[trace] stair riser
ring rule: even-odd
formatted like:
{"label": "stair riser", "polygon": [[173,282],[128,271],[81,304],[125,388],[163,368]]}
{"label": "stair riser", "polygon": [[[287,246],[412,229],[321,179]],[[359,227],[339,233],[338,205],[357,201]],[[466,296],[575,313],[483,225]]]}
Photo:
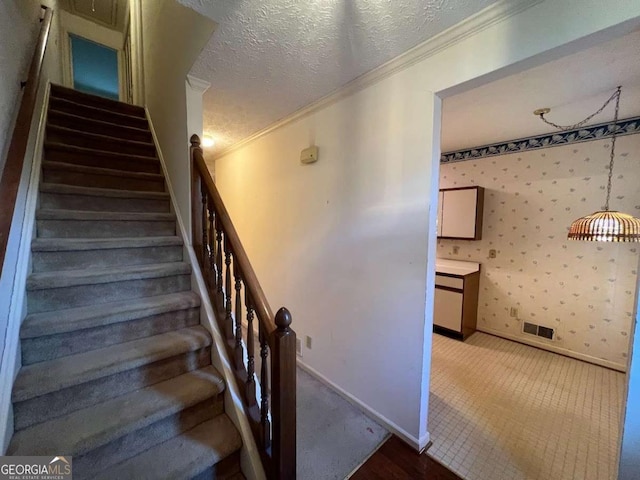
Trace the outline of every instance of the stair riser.
{"label": "stair riser", "polygon": [[74,473],[74,478],[81,479],[92,479],[97,471],[103,471],[111,466],[134,456],[156,445],[179,435],[205,421],[209,420],[224,412],[223,401],[223,395],[218,395],[159,421],[147,427],[122,437],[102,447],[97,448],[83,455],[74,457],[73,461]]}
{"label": "stair riser", "polygon": [[67,185],[113,189],[140,191],[149,191],[164,192],[164,181],[162,178],[156,179],[151,179],[102,174],[89,173],[66,170],[52,169],[45,166],[43,169],[43,181],[47,183],[55,183]]}
{"label": "stair riser", "polygon": [[145,113],[142,107],[132,105],[88,94],[84,94],[74,90],[70,90],[53,86],[52,89],[52,98],[63,98],[79,104],[92,106],[98,108],[121,113],[133,116],[144,117]]}
{"label": "stair riser", "polygon": [[103,111],[97,112],[92,108],[79,104],[68,104],[70,103],[52,97],[49,108],[88,118],[93,118],[107,122],[115,123],[121,125],[132,126],[132,127],[144,129],[148,128],[148,123],[146,118],[141,117],[125,116],[115,113],[107,111]]}
{"label": "stair riser", "polygon": [[57,150],[52,148],[46,149],[46,160],[87,166],[135,172],[152,173],[161,173],[161,169],[159,161],[143,161],[128,157],[116,157],[108,155],[104,156],[97,153],[85,154]]}
{"label": "stair riser", "polygon": [[244,479],[244,477],[240,476],[241,470],[241,465],[240,452],[239,451],[230,455],[221,461],[201,472],[190,480],[210,480],[214,479],[221,480],[236,480],[240,478]]}
{"label": "stair riser", "polygon": [[61,334],[25,339],[21,340],[22,364],[26,365],[84,352],[155,335],[200,324],[198,307],[180,310],[128,321],[120,322],[100,327],[85,329]]}
{"label": "stair riser", "polygon": [[210,346],[199,350],[156,362],[113,375],[88,382],[13,404],[15,429],[19,430],[38,423],[76,411],[132,391],[137,390],[211,364],[211,353]]}
{"label": "stair riser", "polygon": [[73,132],[59,131],[48,127],[46,136],[46,140],[50,142],[54,142],[94,149],[119,153],[148,156],[155,157],[155,147],[151,145],[132,144],[118,139],[94,138]]}
{"label": "stair riser", "polygon": [[166,262],[179,262],[183,260],[183,246],[170,246],[135,248],[126,248],[95,250],[32,252],[33,268],[34,273],[54,271],[101,268],[154,264]]}
{"label": "stair riser", "polygon": [[99,284],[75,286],[28,291],[27,297],[28,313],[36,313],[90,305],[94,305],[117,301],[155,296],[190,290],[190,275],[186,275],[176,275],[164,277],[112,282]]}
{"label": "stair riser", "polygon": [[47,209],[64,209],[69,210],[92,211],[129,212],[165,213],[169,213],[169,200],[157,199],[125,198],[95,196],[41,192],[40,199],[40,208]]}
{"label": "stair riser", "polygon": [[91,119],[70,117],[51,110],[48,115],[48,122],[53,125],[73,129],[80,131],[104,135],[121,138],[128,140],[147,142],[153,142],[152,134],[147,130],[129,129],[118,124],[100,123],[92,121]]}
{"label": "stair riser", "polygon": [[175,236],[175,221],[147,221],[87,220],[37,220],[37,233],[40,238],[112,238],[158,236]]}

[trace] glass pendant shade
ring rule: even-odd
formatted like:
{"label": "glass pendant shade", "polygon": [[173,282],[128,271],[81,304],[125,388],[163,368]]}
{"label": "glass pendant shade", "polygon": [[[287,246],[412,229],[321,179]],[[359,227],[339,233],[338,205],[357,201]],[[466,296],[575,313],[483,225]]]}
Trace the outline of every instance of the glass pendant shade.
{"label": "glass pendant shade", "polygon": [[571,225],[569,230],[568,239],[575,240],[610,242],[640,242],[640,219],[627,214],[615,211],[599,211],[576,220]]}

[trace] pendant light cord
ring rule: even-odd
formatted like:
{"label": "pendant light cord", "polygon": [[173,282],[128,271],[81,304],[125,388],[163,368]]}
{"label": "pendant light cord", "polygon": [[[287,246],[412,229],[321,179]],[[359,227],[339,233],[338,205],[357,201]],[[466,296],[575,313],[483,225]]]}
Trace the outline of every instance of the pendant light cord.
{"label": "pendant light cord", "polygon": [[609,203],[612,183],[612,179],[614,160],[616,140],[618,128],[619,105],[620,101],[621,87],[619,86],[615,94],[616,100],[611,145],[610,158],[608,178],[607,189],[607,193],[605,207],[605,211],[609,211]]}
{"label": "pendant light cord", "polygon": [[610,155],[606,200],[604,211],[609,211],[609,205],[612,182],[612,178],[615,152],[616,138],[618,131],[618,125],[619,107],[621,91],[621,86],[618,86],[616,90],[603,105],[602,107],[579,123],[568,126],[562,126],[549,121],[544,118],[545,112],[539,113],[540,119],[545,123],[563,131],[572,130],[576,129],[586,124],[587,122],[600,113],[615,99],[615,111],[612,129],[612,135]]}
{"label": "pendant light cord", "polygon": [[611,96],[602,106],[602,107],[592,114],[577,124],[566,126],[559,125],[555,123],[549,121],[544,117],[545,113],[540,113],[539,116],[543,122],[556,128],[563,131],[572,130],[576,129],[584,125],[588,122],[594,117],[599,114],[615,99],[619,100],[620,93],[621,87],[619,86],[615,92]]}

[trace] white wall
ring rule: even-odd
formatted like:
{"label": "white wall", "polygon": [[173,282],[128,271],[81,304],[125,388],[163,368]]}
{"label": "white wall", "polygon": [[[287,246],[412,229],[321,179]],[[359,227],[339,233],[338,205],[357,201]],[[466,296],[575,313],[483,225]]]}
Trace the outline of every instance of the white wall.
{"label": "white wall", "polygon": [[[489,333],[524,342],[531,342],[536,346],[623,371],[627,368],[629,344],[633,315],[638,247],[632,243],[606,243],[567,241],[567,230],[573,220],[601,209],[605,201],[611,139],[605,139],[440,165],[440,188],[480,185],[485,188],[483,236],[481,241],[439,240],[438,257],[478,262],[482,264],[479,295],[478,328]],[[640,171],[637,160],[640,153],[640,135],[630,135],[617,138],[611,204],[612,209],[634,214],[640,196]],[[557,337],[552,341],[522,333],[522,321],[555,328]],[[510,307],[518,308],[518,319],[510,316]],[[496,258],[489,258],[489,249],[497,250]],[[459,247],[458,255],[453,253],[453,246]]]}
{"label": "white wall", "polygon": [[[634,336],[632,350],[635,354],[631,358],[628,373],[630,381],[629,382],[626,400],[626,410],[623,422],[623,426],[619,474],[618,480],[636,480],[640,471],[640,349],[640,329],[637,324],[640,322],[640,303],[636,299],[635,312],[635,321],[632,327],[632,333]],[[636,298],[640,297],[640,279],[636,286]]]}
{"label": "white wall", "polygon": [[176,196],[178,207],[187,231],[191,232],[189,191],[190,185],[190,173],[188,151],[190,134],[187,129],[187,105],[185,83],[187,74],[201,50],[213,33],[215,26],[214,22],[190,9],[180,5],[173,0],[160,2],[147,0],[142,2],[142,41],[144,53],[144,86],[146,101],[167,166],[168,173]]}
{"label": "white wall", "polygon": [[22,0],[10,0],[0,2],[0,62],[3,72],[0,84],[0,173],[4,168],[5,157],[19,104],[20,92],[20,81],[25,80],[38,31],[38,24],[37,19],[40,12],[30,4],[26,5]]}
{"label": "white wall", "polygon": [[[523,69],[533,56],[632,18],[638,26],[640,4],[619,0],[603,3],[595,0],[557,0],[544,2],[507,20],[480,31],[367,88],[279,128],[216,161],[215,168],[218,185],[274,310],[284,304],[292,310],[295,329],[300,336],[313,336],[313,350],[304,349],[304,362],[419,448],[428,440],[427,413],[433,298],[432,283],[435,242],[433,213],[438,159],[439,104],[432,92],[444,90],[517,63]],[[299,165],[299,150],[315,143],[320,147],[319,163],[308,166]]]}

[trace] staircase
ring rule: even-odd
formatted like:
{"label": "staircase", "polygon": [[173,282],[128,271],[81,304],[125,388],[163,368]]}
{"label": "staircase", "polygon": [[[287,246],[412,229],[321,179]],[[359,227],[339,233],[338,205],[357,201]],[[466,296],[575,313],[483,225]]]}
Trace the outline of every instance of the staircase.
{"label": "staircase", "polygon": [[183,261],[183,243],[176,230],[176,223],[144,109],[53,85],[51,92],[36,225],[37,235],[32,244],[32,272],[27,283],[27,316],[21,328],[22,365],[12,392],[15,431],[7,455],[72,455],[74,478],[135,479],[244,478],[240,472],[240,435],[224,412],[224,380],[211,364],[212,338],[200,324],[200,298],[191,291],[191,266]]}

